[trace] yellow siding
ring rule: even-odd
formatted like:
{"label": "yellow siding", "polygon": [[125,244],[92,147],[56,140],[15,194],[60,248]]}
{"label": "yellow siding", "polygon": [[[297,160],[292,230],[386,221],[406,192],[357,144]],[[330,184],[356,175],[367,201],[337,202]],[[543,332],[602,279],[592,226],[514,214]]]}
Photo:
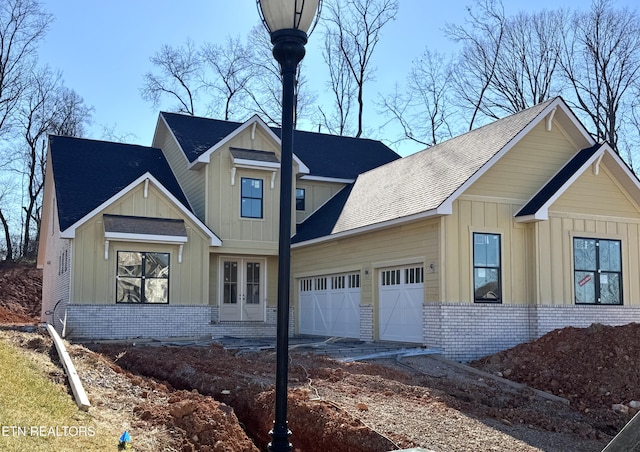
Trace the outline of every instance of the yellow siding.
{"label": "yellow siding", "polygon": [[[425,302],[439,301],[440,296],[439,275],[440,271],[439,240],[439,219],[422,221],[351,237],[330,241],[292,250],[292,300],[297,304],[298,296],[297,278],[319,275],[357,271],[361,272],[361,303],[366,305],[373,304],[377,293],[376,269],[398,262],[408,261],[425,263]],[[435,267],[430,270],[430,263]]]}
{"label": "yellow siding", "polygon": [[640,262],[638,261],[640,240],[640,210],[604,165],[600,165],[599,175],[595,175],[591,168],[582,174],[549,208],[549,220],[535,223],[535,240],[537,244],[537,258],[531,271],[533,275],[538,275],[538,283],[534,299],[539,304],[574,305],[573,246],[573,238],[577,236],[622,240],[623,254],[623,301],[625,305],[640,304]]}
{"label": "yellow siding", "polygon": [[205,218],[205,174],[203,169],[196,170],[188,169],[188,162],[182,151],[173,137],[168,131],[164,123],[160,123],[157,134],[154,140],[154,146],[161,148],[174,173],[193,209],[197,217],[203,222]]}
{"label": "yellow siding", "polygon": [[[277,254],[279,214],[280,171],[276,170],[273,189],[271,183],[274,171],[270,169],[260,169],[236,168],[235,179],[232,184],[233,161],[229,148],[233,147],[237,148],[275,152],[279,156],[279,150],[274,141],[258,127],[252,141],[250,128],[234,138],[226,145],[214,153],[206,170],[208,183],[207,196],[207,223],[222,239],[224,252],[233,253],[265,255]],[[259,219],[242,218],[240,210],[241,198],[241,178],[254,178],[263,180],[263,218]]]}
{"label": "yellow siding", "polygon": [[442,302],[473,302],[473,263],[472,236],[473,232],[501,234],[502,297],[505,304],[511,303],[518,304],[526,303],[530,279],[527,272],[528,246],[528,229],[526,225],[516,224],[513,220],[513,213],[519,206],[491,200],[482,200],[463,196],[453,204],[453,214],[443,218],[443,249],[445,272],[444,290]]}
{"label": "yellow siding", "polygon": [[469,188],[464,194],[523,200],[527,200],[534,194],[579,150],[567,137],[559,125],[555,122],[551,132],[547,132],[544,125],[545,121],[542,121],[524,137]]}
{"label": "yellow siding", "polygon": [[[130,193],[77,229],[73,249],[74,278],[72,282],[72,303],[92,302],[110,304],[115,302],[117,251],[170,252],[170,289],[169,300],[170,304],[185,305],[208,304],[208,264],[209,242],[207,236],[190,220],[182,215],[161,192],[151,185],[146,200],[143,195],[143,183]],[[102,221],[102,214],[145,216],[161,218],[184,219],[189,241],[184,246],[182,263],[178,263],[178,245],[170,245],[109,241],[108,260],[104,260],[104,231]]]}
{"label": "yellow siding", "polygon": [[325,203],[344,187],[346,185],[336,183],[315,181],[301,180],[297,180],[296,184],[296,188],[300,188],[305,189],[305,210],[301,211],[296,210],[296,221],[300,223]]}
{"label": "yellow siding", "polygon": [[615,179],[602,163],[597,176],[590,168],[584,172],[553,204],[550,208],[551,211],[565,212],[567,211],[584,214],[623,218],[640,218],[640,213],[638,207],[616,182]]}
{"label": "yellow siding", "polygon": [[579,237],[622,240],[622,255],[623,305],[640,305],[640,235],[640,220],[611,220],[605,217],[585,217],[578,214],[566,213],[552,213],[548,221],[543,221],[535,224],[536,238],[539,244],[535,272],[540,275],[536,303],[544,305],[574,305],[573,248],[573,237]]}

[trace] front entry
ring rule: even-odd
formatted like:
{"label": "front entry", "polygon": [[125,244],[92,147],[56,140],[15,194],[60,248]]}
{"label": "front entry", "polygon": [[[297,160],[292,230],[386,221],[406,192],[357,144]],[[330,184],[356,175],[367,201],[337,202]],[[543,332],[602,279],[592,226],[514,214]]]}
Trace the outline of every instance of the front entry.
{"label": "front entry", "polygon": [[265,275],[264,270],[266,265],[264,260],[253,258],[221,258],[220,275],[221,284],[220,291],[221,295],[220,310],[220,321],[265,321]]}

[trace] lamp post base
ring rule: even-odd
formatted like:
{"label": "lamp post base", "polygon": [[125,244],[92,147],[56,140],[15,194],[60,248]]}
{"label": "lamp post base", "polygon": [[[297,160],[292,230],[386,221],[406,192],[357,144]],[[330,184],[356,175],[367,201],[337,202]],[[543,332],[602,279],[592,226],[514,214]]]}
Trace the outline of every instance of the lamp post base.
{"label": "lamp post base", "polygon": [[292,444],[288,441],[292,433],[289,429],[285,427],[284,431],[277,431],[275,426],[274,429],[269,432],[270,437],[271,436],[272,440],[267,446],[269,452],[291,452],[293,448]]}

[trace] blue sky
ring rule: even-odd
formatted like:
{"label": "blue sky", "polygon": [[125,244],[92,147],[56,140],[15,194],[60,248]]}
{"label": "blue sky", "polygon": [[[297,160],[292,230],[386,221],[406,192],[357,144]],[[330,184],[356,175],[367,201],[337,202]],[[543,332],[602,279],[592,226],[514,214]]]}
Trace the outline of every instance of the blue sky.
{"label": "blue sky", "polygon": [[[182,3],[171,0],[120,0],[98,1],[76,0],[42,0],[43,7],[56,17],[40,49],[40,61],[62,72],[65,85],[77,91],[94,110],[93,124],[88,132],[88,138],[102,139],[103,128],[113,129],[116,136],[129,135],[128,142],[144,145],[151,145],[158,111],[142,99],[139,92],[145,73],[153,68],[148,59],[164,44],[179,46],[189,38],[197,44],[204,42],[223,42],[228,35],[245,37],[250,29],[259,22],[254,0],[190,0]],[[444,53],[454,50],[442,33],[445,23],[462,23],[471,0],[401,0],[397,19],[386,27],[374,58],[377,69],[374,83],[367,85],[369,114],[367,127],[377,131],[384,119],[375,116],[372,102],[378,93],[390,92],[396,82],[403,83],[413,60],[421,55],[426,46]],[[527,0],[502,0],[508,13],[558,8],[587,9],[590,3],[586,0]],[[322,67],[320,34],[310,36],[305,61],[309,82],[318,93],[322,91],[326,72]],[[404,155],[418,150],[420,146],[404,146],[398,151]],[[635,0],[618,0],[615,5],[635,7]],[[381,140],[385,136],[371,136]]]}

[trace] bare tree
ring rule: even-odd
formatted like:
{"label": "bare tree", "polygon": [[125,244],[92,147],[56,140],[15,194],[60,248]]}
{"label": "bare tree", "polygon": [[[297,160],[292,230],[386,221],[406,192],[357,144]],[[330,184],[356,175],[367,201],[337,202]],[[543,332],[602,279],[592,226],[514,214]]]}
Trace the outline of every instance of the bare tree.
{"label": "bare tree", "polygon": [[239,37],[234,38],[228,37],[224,45],[207,43],[202,47],[202,60],[204,65],[211,69],[213,75],[203,81],[203,86],[214,93],[209,111],[214,114],[220,111],[218,104],[223,105],[223,115],[225,120],[232,119],[235,103],[240,107],[234,110],[242,110],[242,98],[246,93],[251,79],[254,75],[255,68],[252,62],[252,54],[248,46],[242,44]]}
{"label": "bare tree", "polygon": [[52,19],[51,15],[43,11],[39,3],[35,0],[3,0],[0,4],[0,137],[8,130],[12,115],[19,102],[21,94],[26,87],[26,80],[28,73],[35,64],[37,44],[44,35]]}
{"label": "bare tree", "polygon": [[382,28],[397,16],[398,6],[398,0],[332,0],[326,4],[323,12],[326,11],[324,18],[328,31],[325,36],[333,42],[325,46],[326,51],[339,51],[340,57],[329,57],[334,61],[340,58],[344,58],[344,65],[355,82],[358,107],[356,137],[360,137],[363,133],[364,97],[364,87],[366,82],[371,80],[374,71],[371,66],[372,58],[380,38]]}
{"label": "bare tree", "polygon": [[349,121],[351,117],[353,102],[355,98],[355,81],[351,74],[348,62],[344,55],[337,46],[339,42],[335,35],[335,31],[331,30],[327,30],[325,34],[323,57],[326,64],[329,70],[329,79],[327,85],[333,95],[334,101],[333,112],[328,114],[319,106],[319,111],[321,116],[319,124],[322,124],[330,133],[343,136],[350,133]]}
{"label": "bare tree", "polygon": [[450,97],[452,88],[451,84],[452,72],[451,66],[444,55],[426,49],[421,58],[415,61],[407,78],[407,86],[405,94],[400,93],[397,85],[393,94],[382,100],[383,110],[391,116],[391,120],[399,123],[403,130],[404,135],[401,139],[408,139],[426,146],[434,145],[452,136],[452,117],[454,113]]}
{"label": "bare tree", "polygon": [[184,46],[175,48],[164,44],[157,53],[150,58],[151,63],[157,68],[157,72],[149,72],[145,74],[141,94],[144,100],[150,101],[155,108],[160,104],[163,98],[167,97],[177,103],[173,110],[180,113],[195,115],[195,102],[197,94],[201,87],[202,62],[199,52],[192,41],[188,40]]}
{"label": "bare tree", "polygon": [[531,14],[522,12],[512,17],[506,16],[501,0],[477,0],[474,8],[468,8],[468,17],[464,25],[448,25],[446,31],[449,38],[462,44],[454,79],[461,103],[461,107],[470,111],[469,129],[473,128],[480,114],[494,119],[523,110],[560,93],[562,88],[558,74],[565,13],[561,10],[553,11],[543,11]]}
{"label": "bare tree", "polygon": [[595,128],[596,139],[607,142],[619,153],[620,134],[633,99],[631,89],[640,75],[640,19],[636,11],[626,8],[615,10],[609,0],[595,0],[588,12],[576,12],[572,17],[564,43],[561,65],[565,77],[572,91],[572,99],[578,109],[588,118]]}
{"label": "bare tree", "polygon": [[454,41],[463,45],[460,53],[454,80],[460,101],[460,106],[471,110],[468,130],[472,129],[479,113],[491,114],[484,108],[486,95],[495,76],[504,39],[506,26],[503,7],[499,0],[476,0],[476,6],[480,9],[479,13],[468,7],[467,9],[469,16],[466,20],[466,26],[448,24],[445,31],[448,37]]}
{"label": "bare tree", "polygon": [[17,160],[14,169],[22,176],[25,183],[22,209],[24,214],[22,225],[21,246],[20,252],[22,257],[33,258],[37,250],[37,239],[40,229],[42,201],[46,158],[47,140],[48,134],[79,136],[83,133],[84,125],[90,120],[90,109],[84,105],[82,98],[75,92],[63,86],[59,75],[54,73],[48,68],[43,68],[31,75],[18,116],[19,127],[24,139],[23,144],[18,146]]}

